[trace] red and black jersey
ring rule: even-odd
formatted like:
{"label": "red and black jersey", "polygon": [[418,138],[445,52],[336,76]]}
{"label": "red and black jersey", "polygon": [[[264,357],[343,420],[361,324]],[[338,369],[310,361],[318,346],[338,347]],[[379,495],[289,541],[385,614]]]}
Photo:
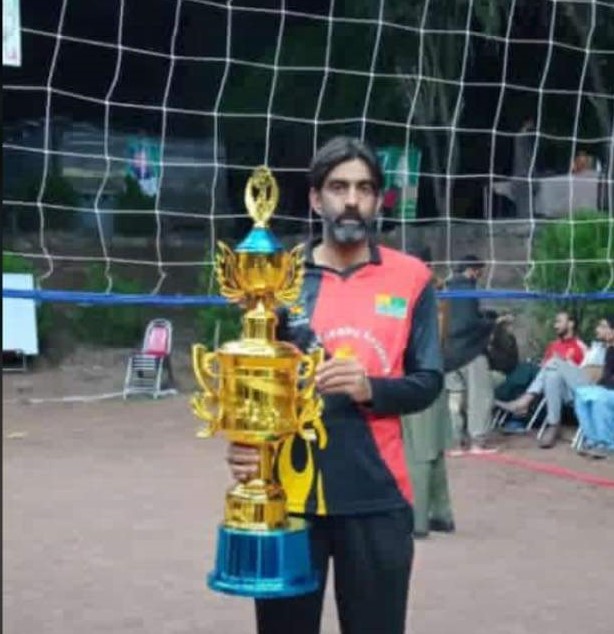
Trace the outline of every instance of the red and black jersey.
{"label": "red and black jersey", "polygon": [[405,506],[412,501],[412,491],[403,448],[400,415],[424,409],[435,399],[442,387],[442,363],[438,335],[436,299],[429,269],[418,259],[390,249],[372,245],[370,261],[341,273],[313,264],[312,247],[308,248],[305,280],[299,300],[280,314],[279,339],[290,340],[306,352],[321,344],[329,355],[355,356],[365,366],[372,386],[373,400],[366,406],[356,404],[346,395],[326,395],[322,426],[317,429],[318,441],[310,443],[297,436],[286,441],[280,450],[277,467],[278,476],[287,494],[289,512],[303,514],[352,514],[376,512]]}

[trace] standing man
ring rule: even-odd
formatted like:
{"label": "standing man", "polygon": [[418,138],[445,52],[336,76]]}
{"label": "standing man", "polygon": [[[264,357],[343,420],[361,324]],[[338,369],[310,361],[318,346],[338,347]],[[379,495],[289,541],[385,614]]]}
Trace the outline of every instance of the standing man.
{"label": "standing man", "polygon": [[516,218],[527,218],[532,216],[532,211],[533,188],[531,168],[533,164],[533,155],[537,137],[534,121],[530,118],[524,121],[519,131],[515,136],[514,143],[511,193],[516,210]]}
{"label": "standing man", "polygon": [[[448,336],[445,353],[446,387],[449,397],[449,404],[454,434],[458,447],[449,454],[458,455],[466,451],[474,453],[491,452],[495,449],[487,447],[487,436],[490,425],[494,396],[492,381],[487,354],[487,348],[496,322],[494,317],[481,312],[478,298],[452,299]],[[448,284],[448,290],[475,290],[484,270],[484,264],[475,255],[468,255],[462,259],[457,273]]]}
{"label": "standing man", "polygon": [[[412,490],[404,456],[400,416],[427,408],[442,389],[442,365],[438,337],[436,299],[429,269],[418,259],[375,244],[374,228],[382,201],[382,173],[374,153],[359,140],[338,136],[319,149],[311,164],[309,200],[313,210],[322,218],[323,240],[307,248],[305,281],[299,301],[280,316],[279,337],[297,343],[304,351],[323,345],[327,358],[317,371],[317,388],[324,398],[325,408],[317,442],[309,444],[296,435],[281,448],[276,470],[286,492],[289,511],[310,521],[312,556],[323,582],[317,592],[302,597],[256,601],[256,609],[259,634],[318,634],[329,561],[333,561],[336,600],[341,630],[346,634],[404,634],[409,582],[413,553]],[[244,480],[257,472],[258,452],[231,444],[228,459],[235,478]]]}
{"label": "standing man", "polygon": [[[445,451],[450,447],[452,439],[451,423],[447,396],[444,389],[431,406],[423,411],[403,418],[403,435],[408,466],[411,475],[414,495],[414,538],[426,538],[431,531],[450,533],[455,532],[455,527],[450,496],[445,458]],[[450,304],[449,300],[438,300],[438,317],[440,338],[444,352],[445,350]],[[428,247],[422,250],[421,259],[430,266],[431,260],[431,253]],[[435,278],[434,282],[437,288],[443,288],[443,280]]]}

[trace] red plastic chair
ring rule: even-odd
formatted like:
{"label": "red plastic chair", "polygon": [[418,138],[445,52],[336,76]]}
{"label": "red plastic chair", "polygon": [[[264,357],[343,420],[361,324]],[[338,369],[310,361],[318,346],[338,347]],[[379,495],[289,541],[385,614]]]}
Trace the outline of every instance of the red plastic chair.
{"label": "red plastic chair", "polygon": [[[130,356],[127,367],[124,384],[123,395],[124,399],[133,394],[150,394],[155,399],[161,396],[175,391],[172,386],[173,381],[170,357],[172,349],[172,323],[165,319],[154,319],[147,325],[141,349]],[[162,381],[166,378],[166,383]]]}

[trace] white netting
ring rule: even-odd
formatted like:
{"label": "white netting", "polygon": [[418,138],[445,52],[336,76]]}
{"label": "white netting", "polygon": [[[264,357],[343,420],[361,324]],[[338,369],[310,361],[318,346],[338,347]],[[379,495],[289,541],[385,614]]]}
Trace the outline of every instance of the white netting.
{"label": "white netting", "polygon": [[[79,289],[88,264],[98,263],[109,291],[120,278],[140,279],[148,292],[193,294],[198,273],[219,238],[230,239],[244,234],[242,194],[247,175],[257,164],[268,163],[281,183],[282,199],[274,229],[289,240],[311,233],[314,220],[307,208],[306,167],[318,146],[336,133],[363,137],[378,150],[387,171],[383,232],[387,241],[406,250],[429,245],[436,261],[449,271],[462,256],[473,252],[489,263],[488,288],[530,288],[536,273],[557,278],[557,290],[605,291],[614,287],[614,5],[611,1],[445,0],[179,0],[172,2],[157,0],[53,0],[39,5],[22,1],[22,67],[4,69],[4,251],[32,259],[46,288]],[[570,223],[560,245],[547,247],[544,235],[561,220]],[[544,261],[561,265],[544,273]]]}

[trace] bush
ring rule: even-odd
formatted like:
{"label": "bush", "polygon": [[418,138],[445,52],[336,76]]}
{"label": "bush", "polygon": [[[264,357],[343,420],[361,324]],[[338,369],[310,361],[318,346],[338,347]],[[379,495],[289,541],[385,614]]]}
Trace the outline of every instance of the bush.
{"label": "bush", "polygon": [[[117,196],[116,203],[116,208],[124,213],[115,213],[115,222],[114,226],[117,233],[128,236],[150,236],[156,234],[155,197],[149,197],[143,194],[136,180],[126,175],[124,181],[124,190]],[[152,213],[129,213],[129,211],[149,211]]]}
{"label": "bush", "polygon": [[[204,345],[209,349],[213,349],[215,342],[216,328],[219,328],[219,338],[218,345],[239,337],[241,332],[241,310],[237,305],[232,304],[225,306],[206,306],[198,309],[196,319],[196,328],[200,343]],[[200,292],[216,295],[220,294],[219,287],[213,273],[213,265],[206,263],[199,277],[199,286]]]}
{"label": "bush", "polygon": [[[604,214],[593,210],[582,210],[575,213],[572,220],[567,219],[548,224],[538,232],[533,254],[536,263],[528,281],[532,290],[555,292],[587,293],[605,290],[612,281],[611,274],[612,246],[608,244],[611,229],[609,220]],[[552,340],[552,318],[558,310],[569,310],[577,316],[580,335],[587,341],[592,340],[596,321],[606,313],[606,304],[602,301],[574,300],[569,299],[555,302],[539,302],[535,309],[535,316],[543,332],[537,339],[544,340]]]}
{"label": "bush", "polygon": [[[57,209],[48,207],[48,205],[57,205],[78,209],[80,200],[76,189],[68,179],[55,171],[51,171],[47,178],[42,202],[44,211],[45,225],[46,230],[67,230],[74,226],[80,213],[72,209]],[[16,215],[16,225],[18,229],[25,231],[33,231],[38,230],[40,221],[38,209],[34,206],[18,206],[11,209],[11,213]],[[18,187],[16,194],[17,199],[26,202],[35,203],[38,197],[40,188],[40,181],[27,176]]]}
{"label": "bush", "polygon": [[[42,350],[47,345],[50,332],[53,326],[53,309],[50,303],[46,302],[38,302],[36,314],[37,320],[37,328],[40,346]],[[2,253],[2,269],[3,273],[28,273],[36,276],[35,267],[30,261],[21,256],[14,254]]]}
{"label": "bush", "polygon": [[[78,340],[89,343],[114,347],[134,346],[139,343],[144,331],[147,321],[146,307],[141,305],[95,305],[77,305],[72,308],[70,319],[74,333]],[[83,291],[96,292],[105,292],[107,283],[103,265],[97,263],[89,266],[86,273]],[[112,291],[116,293],[137,294],[146,292],[143,286],[135,280],[118,278],[114,273]]]}

